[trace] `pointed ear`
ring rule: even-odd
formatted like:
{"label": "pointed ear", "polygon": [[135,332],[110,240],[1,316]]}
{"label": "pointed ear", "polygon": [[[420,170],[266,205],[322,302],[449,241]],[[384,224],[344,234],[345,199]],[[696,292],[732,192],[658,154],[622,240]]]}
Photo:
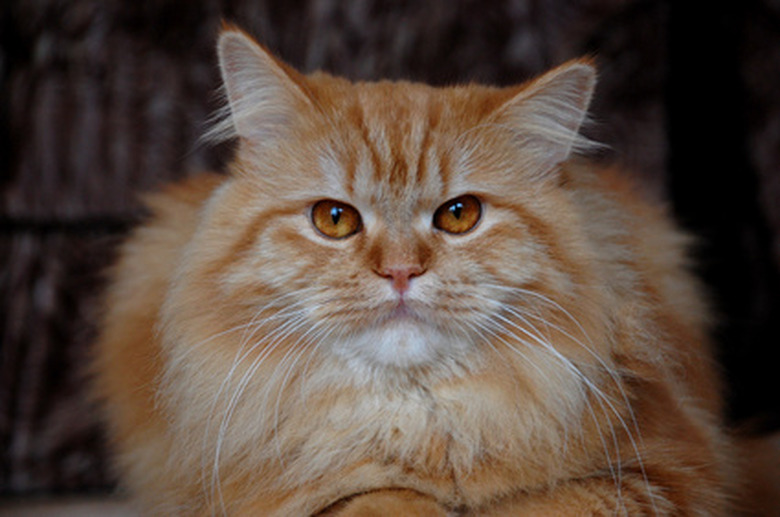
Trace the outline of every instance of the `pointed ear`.
{"label": "pointed ear", "polygon": [[224,139],[238,136],[256,143],[263,143],[278,137],[288,129],[299,112],[311,103],[301,87],[302,76],[278,60],[246,34],[239,30],[229,28],[222,31],[218,43],[218,54],[220,70],[227,99],[229,112],[211,133],[215,139]]}
{"label": "pointed ear", "polygon": [[499,124],[510,128],[515,134],[524,152],[528,152],[534,165],[546,172],[567,159],[574,150],[591,147],[593,143],[579,135],[579,129],[586,117],[587,111],[596,83],[596,71],[587,61],[572,61],[554,69],[523,87],[522,91],[501,106],[496,112]]}

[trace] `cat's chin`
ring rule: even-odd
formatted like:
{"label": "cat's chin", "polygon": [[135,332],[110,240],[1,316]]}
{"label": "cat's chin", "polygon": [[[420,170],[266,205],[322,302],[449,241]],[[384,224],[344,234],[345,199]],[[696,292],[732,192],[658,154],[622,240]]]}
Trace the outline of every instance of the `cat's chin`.
{"label": "cat's chin", "polygon": [[361,364],[370,368],[401,369],[435,368],[451,362],[464,353],[469,347],[466,337],[458,338],[442,332],[435,326],[419,319],[411,317],[391,318],[372,327],[354,333],[344,338],[337,347],[337,352],[352,364]]}

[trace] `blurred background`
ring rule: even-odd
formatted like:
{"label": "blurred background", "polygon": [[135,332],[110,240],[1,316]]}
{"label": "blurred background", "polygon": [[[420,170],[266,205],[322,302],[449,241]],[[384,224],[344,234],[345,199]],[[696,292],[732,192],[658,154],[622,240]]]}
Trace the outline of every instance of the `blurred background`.
{"label": "blurred background", "polygon": [[103,269],[112,259],[114,247],[140,215],[137,193],[205,169],[222,169],[231,146],[207,147],[198,140],[219,101],[214,43],[222,18],[237,23],[289,63],[305,71],[322,69],[355,79],[402,78],[440,84],[473,81],[505,85],[521,81],[567,59],[587,54],[595,56],[602,75],[593,107],[592,135],[612,148],[607,158],[626,162],[649,197],[667,203],[681,224],[700,237],[696,258],[717,310],[715,335],[728,386],[730,422],[743,431],[758,434],[780,429],[780,377],[774,353],[780,340],[780,0],[697,3],[665,0],[2,0],[0,7],[0,497],[96,493],[114,486],[95,412],[85,396],[83,368],[93,336]]}

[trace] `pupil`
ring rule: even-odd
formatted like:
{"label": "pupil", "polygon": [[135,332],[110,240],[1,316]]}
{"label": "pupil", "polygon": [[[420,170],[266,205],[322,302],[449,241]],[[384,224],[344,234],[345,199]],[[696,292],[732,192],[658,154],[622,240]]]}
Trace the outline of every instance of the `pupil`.
{"label": "pupil", "polygon": [[453,203],[450,207],[449,211],[456,219],[460,219],[462,214],[463,208],[463,204],[460,202],[456,202],[458,203]]}
{"label": "pupil", "polygon": [[334,225],[338,225],[342,212],[342,208],[338,207],[332,207],[330,213],[333,224]]}

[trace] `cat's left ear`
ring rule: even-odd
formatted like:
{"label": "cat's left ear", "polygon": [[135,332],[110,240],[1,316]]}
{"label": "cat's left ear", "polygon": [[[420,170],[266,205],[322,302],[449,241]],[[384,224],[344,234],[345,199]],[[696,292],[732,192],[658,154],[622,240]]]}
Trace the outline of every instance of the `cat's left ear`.
{"label": "cat's left ear", "polygon": [[542,172],[548,171],[569,158],[573,150],[589,147],[593,144],[580,135],[579,131],[586,117],[588,108],[596,83],[596,70],[587,60],[576,60],[557,67],[523,87],[521,91],[496,111],[500,123],[511,128],[524,152],[528,154],[536,167]]}
{"label": "cat's left ear", "polygon": [[212,131],[214,139],[229,138],[236,135],[256,144],[265,144],[281,136],[289,129],[300,112],[312,106],[301,85],[306,81],[301,74],[279,60],[245,33],[232,27],[226,27],[220,35],[217,49],[221,74],[228,102],[229,112],[219,127]]}

